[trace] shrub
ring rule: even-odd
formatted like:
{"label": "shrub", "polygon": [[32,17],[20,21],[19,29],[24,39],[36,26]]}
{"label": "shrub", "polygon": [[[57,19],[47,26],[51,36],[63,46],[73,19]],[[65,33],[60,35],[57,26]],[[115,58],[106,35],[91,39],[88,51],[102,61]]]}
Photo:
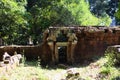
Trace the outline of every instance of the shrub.
{"label": "shrub", "polygon": [[120,76],[118,76],[116,77],[110,80],[120,80]]}
{"label": "shrub", "polygon": [[23,49],[22,56],[22,61],[21,59],[22,66],[25,66],[26,58],[24,54],[24,50]]}
{"label": "shrub", "polygon": [[100,73],[101,74],[107,75],[110,74],[111,68],[112,67],[102,67]]}
{"label": "shrub", "polygon": [[115,50],[108,50],[110,49],[106,50],[105,55],[105,56],[107,60],[106,66],[112,66],[119,65],[120,63],[120,56],[119,52],[118,52]]}

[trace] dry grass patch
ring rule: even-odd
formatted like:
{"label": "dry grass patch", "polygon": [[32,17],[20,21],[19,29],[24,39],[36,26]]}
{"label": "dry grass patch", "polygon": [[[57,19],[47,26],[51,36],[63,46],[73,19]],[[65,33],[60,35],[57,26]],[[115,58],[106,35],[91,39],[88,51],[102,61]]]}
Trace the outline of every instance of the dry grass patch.
{"label": "dry grass patch", "polygon": [[[7,72],[5,72],[4,68],[0,68],[0,80],[57,80],[66,79],[67,73],[66,75],[67,69],[61,69],[57,67],[55,68],[44,68],[38,67],[36,62],[28,62],[24,65],[26,66],[22,66],[22,65],[19,67],[17,67],[13,69],[11,69]],[[87,66],[80,66],[82,65],[75,67],[70,66],[70,69],[73,69],[74,71],[79,73],[79,78],[83,79],[84,80],[116,80],[114,79],[120,76],[120,68],[110,67],[106,67],[104,66],[107,60],[104,58],[102,58],[98,60],[97,61],[92,63]],[[101,73],[103,74],[106,73],[108,74],[104,76],[104,78],[100,76],[102,76]],[[69,78],[68,80],[70,80]]]}

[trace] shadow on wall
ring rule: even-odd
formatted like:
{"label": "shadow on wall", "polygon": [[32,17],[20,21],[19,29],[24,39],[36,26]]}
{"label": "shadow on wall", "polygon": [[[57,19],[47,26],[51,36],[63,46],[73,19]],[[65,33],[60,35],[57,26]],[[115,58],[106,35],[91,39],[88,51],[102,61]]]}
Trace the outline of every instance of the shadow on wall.
{"label": "shadow on wall", "polygon": [[[112,45],[116,45],[120,44],[120,28],[118,27],[111,27],[113,28],[105,27],[66,27],[64,28],[69,31],[67,31],[68,34],[70,29],[71,30],[72,30],[77,38],[77,44],[72,46],[72,47],[69,47],[70,48],[68,52],[68,54],[70,54],[67,58],[67,60],[72,60],[75,62],[73,63],[78,63],[82,61],[91,59],[91,58],[96,56],[100,56],[104,55],[104,53],[107,47]],[[53,53],[54,50],[52,50],[54,46],[50,45],[49,45],[47,40],[50,34],[51,31],[51,33],[53,32],[54,34],[57,29],[58,31],[60,27],[52,27],[49,29],[47,30],[51,30],[46,32],[45,31],[44,36],[43,43],[41,45],[35,46],[1,46],[0,49],[0,59],[2,59],[2,56],[4,52],[8,52],[11,56],[16,51],[18,53],[22,53],[24,49],[24,54],[27,59],[28,60],[30,60],[37,59],[39,55],[40,57],[42,65],[43,64],[49,64],[54,63],[53,59],[56,54],[54,54]],[[58,51],[60,53],[58,54],[57,55],[61,57],[59,61],[62,62],[62,58],[66,56],[64,53],[63,54],[60,48]],[[73,53],[72,51],[69,51],[73,49]],[[52,40],[55,42],[55,39]],[[63,51],[65,50],[63,49],[62,49]],[[74,46],[74,48],[71,48],[73,47]],[[64,59],[66,59],[65,57]],[[72,56],[74,57],[71,57]],[[63,61],[64,63],[64,60]]]}
{"label": "shadow on wall", "polygon": [[8,55],[9,53],[12,57],[13,56],[15,51],[19,54],[23,54],[24,52],[24,56],[27,58],[25,59],[29,61],[33,60],[37,60],[39,55],[40,58],[42,63],[41,64],[45,63],[49,63],[53,60],[51,60],[52,56],[51,55],[51,51],[49,45],[45,44],[40,45],[42,46],[15,46],[17,45],[13,46],[14,45],[10,46],[1,46],[0,49],[0,61],[2,61],[3,56],[4,52],[8,52]]}

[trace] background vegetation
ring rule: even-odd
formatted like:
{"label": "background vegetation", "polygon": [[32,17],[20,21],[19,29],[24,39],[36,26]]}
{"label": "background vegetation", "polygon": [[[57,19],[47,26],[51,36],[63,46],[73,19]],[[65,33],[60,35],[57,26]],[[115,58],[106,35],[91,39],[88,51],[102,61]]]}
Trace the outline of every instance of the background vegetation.
{"label": "background vegetation", "polygon": [[32,39],[34,44],[37,44],[41,42],[41,39],[43,31],[50,26],[72,26],[76,25],[93,26],[109,26],[112,20],[111,21],[112,16],[113,18],[115,13],[118,25],[120,20],[120,19],[119,15],[120,11],[117,6],[118,6],[118,0],[69,0],[71,1],[65,0],[8,0],[0,0],[0,36],[4,41],[6,45],[15,44],[20,44],[24,45],[28,44],[29,37],[31,36]]}

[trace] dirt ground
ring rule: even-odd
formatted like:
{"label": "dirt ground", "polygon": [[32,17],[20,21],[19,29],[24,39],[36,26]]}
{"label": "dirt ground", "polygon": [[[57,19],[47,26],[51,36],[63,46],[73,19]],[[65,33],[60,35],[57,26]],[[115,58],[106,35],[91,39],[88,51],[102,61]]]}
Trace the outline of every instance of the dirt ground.
{"label": "dirt ground", "polygon": [[[110,74],[110,75],[104,76],[102,76],[106,78],[102,79],[100,78],[102,77],[98,74],[100,73],[102,69],[104,64],[106,61],[106,60],[102,58],[97,61],[91,63],[85,66],[83,65],[72,66],[64,65],[62,66],[67,66],[64,69],[59,67],[62,67],[58,65],[56,68],[42,68],[35,65],[27,65],[13,68],[9,67],[8,68],[6,71],[6,67],[0,67],[0,80],[112,80],[110,79],[111,74],[113,75],[114,73],[119,74],[120,72],[120,70],[114,69],[110,69],[112,70]],[[70,71],[71,69],[73,73],[79,73],[79,76],[76,78],[66,78],[68,74],[69,69]]]}

